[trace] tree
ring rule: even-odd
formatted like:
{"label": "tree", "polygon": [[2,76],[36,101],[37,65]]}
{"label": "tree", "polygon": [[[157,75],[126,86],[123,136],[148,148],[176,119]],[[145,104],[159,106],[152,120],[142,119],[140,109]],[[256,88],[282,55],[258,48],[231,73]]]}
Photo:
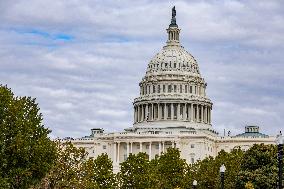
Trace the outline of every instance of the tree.
{"label": "tree", "polygon": [[116,186],[115,174],[113,172],[113,167],[112,162],[107,155],[108,154],[102,154],[95,159],[91,158],[84,162],[81,169],[82,173],[82,176],[85,184],[85,188],[91,189],[92,188],[108,189],[115,188]]}
{"label": "tree", "polygon": [[119,177],[121,188],[143,188],[147,189],[152,187],[151,184],[151,175],[149,165],[148,155],[145,153],[141,153],[141,152],[136,155],[134,154],[130,154],[126,161],[122,162],[121,165],[121,169],[119,175]]}
{"label": "tree", "polygon": [[242,161],[244,152],[238,148],[237,148],[228,153],[222,150],[218,154],[215,158],[211,157],[208,157],[203,160],[196,163],[188,166],[187,171],[185,178],[186,182],[191,184],[193,180],[197,180],[199,188],[209,189],[213,189],[221,187],[220,186],[220,174],[219,170],[221,165],[223,164],[226,166],[225,179],[225,188],[235,188],[236,182],[236,177],[240,170],[240,162]]}
{"label": "tree", "polygon": [[51,131],[42,125],[42,115],[39,111],[38,105],[34,99],[30,97],[18,97],[13,94],[11,90],[5,86],[0,85],[0,186],[4,186],[4,188],[28,188],[32,185],[37,184],[42,179],[52,166],[55,158],[55,144],[49,139],[48,135]]}
{"label": "tree", "polygon": [[159,158],[158,156],[158,161],[156,167],[157,172],[155,173],[157,174],[159,178],[160,184],[159,188],[163,188],[167,189],[178,188],[183,187],[184,183],[184,178],[186,167],[186,161],[180,157],[180,152],[178,149],[174,148],[168,148],[166,153],[162,154]]}
{"label": "tree", "polygon": [[262,189],[264,188],[269,189],[276,188],[277,178],[277,149],[275,145],[256,144],[248,150],[245,154],[243,159],[241,163],[241,169],[237,177],[237,188],[244,188],[247,182],[251,182],[255,189]]}
{"label": "tree", "polygon": [[56,189],[67,188],[65,189],[74,188],[85,188],[85,184],[82,174],[82,170],[81,168],[86,159],[87,155],[86,151],[82,148],[76,148],[71,142],[67,142],[63,143],[59,141],[56,142],[57,145],[56,160],[53,166],[47,175],[42,181],[36,188],[41,189],[46,189],[44,188],[52,189]]}

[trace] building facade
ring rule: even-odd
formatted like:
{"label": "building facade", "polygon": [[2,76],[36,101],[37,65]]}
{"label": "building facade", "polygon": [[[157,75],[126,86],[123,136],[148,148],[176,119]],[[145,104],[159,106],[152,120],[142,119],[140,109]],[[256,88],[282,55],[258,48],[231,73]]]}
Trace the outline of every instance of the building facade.
{"label": "building facade", "polygon": [[134,123],[132,127],[128,128],[123,132],[104,133],[102,129],[91,129],[91,136],[70,140],[78,147],[84,147],[88,152],[90,157],[95,157],[103,153],[107,153],[113,162],[114,170],[118,171],[120,163],[127,159],[130,153],[146,152],[150,159],[164,152],[170,147],[177,147],[181,152],[181,157],[185,159],[188,163],[193,163],[197,160],[201,160],[209,156],[215,157],[222,149],[228,152],[236,147],[240,147],[245,151],[254,144],[258,143],[273,144],[276,138],[260,133],[258,126],[247,126],[244,133],[234,136],[219,136],[217,132],[213,129],[211,122],[212,119],[211,114],[213,104],[206,94],[206,88],[207,84],[200,74],[198,64],[194,57],[181,46],[179,38],[180,34],[180,30],[176,22],[176,11],[173,7],[171,22],[167,30],[168,38],[166,44],[159,53],[156,54],[149,63],[145,75],[139,84],[140,88],[140,96],[134,99],[133,105],[134,109]]}

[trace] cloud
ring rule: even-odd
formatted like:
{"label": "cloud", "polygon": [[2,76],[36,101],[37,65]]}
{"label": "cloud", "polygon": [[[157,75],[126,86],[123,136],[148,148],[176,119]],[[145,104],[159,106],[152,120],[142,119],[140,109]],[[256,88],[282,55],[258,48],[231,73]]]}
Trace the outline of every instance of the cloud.
{"label": "cloud", "polygon": [[[108,131],[118,131],[131,126],[133,117],[132,100],[139,95],[139,83],[144,75],[148,62],[165,44],[167,35],[165,30],[169,24],[173,3],[165,1],[98,1],[85,0],[81,1],[68,1],[62,0],[51,3],[45,0],[32,0],[27,4],[24,0],[11,1],[0,1],[0,80],[2,84],[8,84],[17,95],[36,97],[44,117],[44,124],[52,130],[52,137],[62,137],[69,136],[78,137],[88,135],[91,128],[102,127]],[[284,80],[283,50],[284,16],[283,12],[284,4],[280,1],[234,1],[176,1],[177,13],[177,22],[181,30],[181,38],[183,46],[197,59],[202,75],[208,84],[207,93],[213,102],[213,127],[222,134],[224,129],[231,130],[234,135],[244,131],[243,127],[248,124],[258,124],[264,133],[273,134],[280,130],[283,122],[284,103],[284,88],[282,84]]]}

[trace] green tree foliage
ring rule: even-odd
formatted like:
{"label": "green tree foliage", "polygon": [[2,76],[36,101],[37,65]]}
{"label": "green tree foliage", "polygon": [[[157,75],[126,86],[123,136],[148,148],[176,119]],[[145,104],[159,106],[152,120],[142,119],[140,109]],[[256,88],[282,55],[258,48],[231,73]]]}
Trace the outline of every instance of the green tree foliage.
{"label": "green tree foliage", "polygon": [[82,176],[85,184],[85,188],[88,189],[96,188],[105,189],[111,189],[116,187],[116,178],[114,173],[113,172],[113,168],[112,161],[108,158],[107,154],[102,154],[95,159],[91,158],[84,162],[81,169],[82,171]]}
{"label": "green tree foliage", "polygon": [[191,183],[194,181],[192,180],[197,180],[199,188],[209,189],[213,189],[221,187],[220,186],[220,167],[223,163],[226,167],[225,178],[225,188],[234,188],[236,183],[236,177],[240,170],[240,162],[242,161],[243,155],[244,154],[242,150],[238,149],[235,149],[228,153],[222,150],[218,154],[215,158],[211,157],[208,157],[203,160],[196,163],[192,165],[188,165],[187,171],[186,174],[185,179],[187,183]]}
{"label": "green tree foliage", "polygon": [[147,189],[152,187],[151,184],[151,178],[152,180],[150,169],[150,163],[148,159],[148,155],[145,153],[138,153],[137,155],[133,154],[130,154],[126,161],[122,162],[121,165],[121,169],[119,175],[120,187],[124,189],[125,188],[143,188]]}
{"label": "green tree foliage", "polygon": [[42,123],[42,115],[39,111],[38,105],[34,99],[30,97],[16,97],[8,87],[0,85],[0,186],[3,188],[15,188],[19,189],[29,188],[31,185],[36,184],[44,177],[51,167],[55,158],[55,146],[48,136],[50,130],[46,129]]}
{"label": "green tree foliage", "polygon": [[278,161],[277,160],[277,147],[274,145],[270,145],[258,144],[260,145],[255,145],[246,152],[243,159],[241,163],[241,169],[238,175],[237,181],[237,188],[244,188],[248,182],[252,183],[255,189],[262,189],[264,188],[269,189],[276,188],[277,178],[277,174],[278,170],[277,165]]}
{"label": "green tree foliage", "polygon": [[[50,171],[37,188],[40,189],[46,189],[44,188],[52,189],[56,189],[67,188],[65,189],[74,188],[84,188],[85,183],[83,181],[82,175],[82,171],[81,167],[84,162],[86,158],[87,154],[83,148],[75,148],[71,142],[62,143],[59,141],[57,141],[57,154],[56,152],[57,157],[54,165],[51,169]],[[87,171],[89,170],[84,170]]]}
{"label": "green tree foliage", "polygon": [[186,161],[180,157],[180,152],[178,149],[174,148],[168,148],[166,153],[162,154],[158,159],[156,166],[156,174],[158,174],[159,181],[159,188],[171,189],[174,188],[179,188],[184,186],[184,178],[186,167]]}

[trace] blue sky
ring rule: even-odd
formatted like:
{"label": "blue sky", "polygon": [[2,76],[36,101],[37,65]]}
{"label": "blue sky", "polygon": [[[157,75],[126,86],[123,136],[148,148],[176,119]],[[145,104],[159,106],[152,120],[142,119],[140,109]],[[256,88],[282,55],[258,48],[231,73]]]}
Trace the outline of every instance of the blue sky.
{"label": "blue sky", "polygon": [[262,132],[273,135],[283,128],[284,116],[284,52],[284,5],[283,1],[236,1],[232,0],[216,1],[136,1],[124,0],[120,1],[68,0],[49,1],[43,0],[30,0],[28,4],[25,0],[0,1],[0,84],[7,84],[17,95],[36,97],[44,117],[44,124],[52,130],[52,137],[61,137],[70,136],[77,137],[89,135],[91,128],[98,127],[103,128],[107,131],[119,131],[131,126],[133,117],[132,100],[140,94],[138,84],[145,73],[148,62],[165,44],[167,38],[166,29],[170,21],[171,13],[171,7],[175,4],[177,11],[177,22],[181,30],[181,43],[198,61],[201,73],[208,83],[207,92],[214,104],[213,111],[213,127],[222,134],[224,129],[229,130],[234,134],[243,132],[245,125],[259,125]]}

